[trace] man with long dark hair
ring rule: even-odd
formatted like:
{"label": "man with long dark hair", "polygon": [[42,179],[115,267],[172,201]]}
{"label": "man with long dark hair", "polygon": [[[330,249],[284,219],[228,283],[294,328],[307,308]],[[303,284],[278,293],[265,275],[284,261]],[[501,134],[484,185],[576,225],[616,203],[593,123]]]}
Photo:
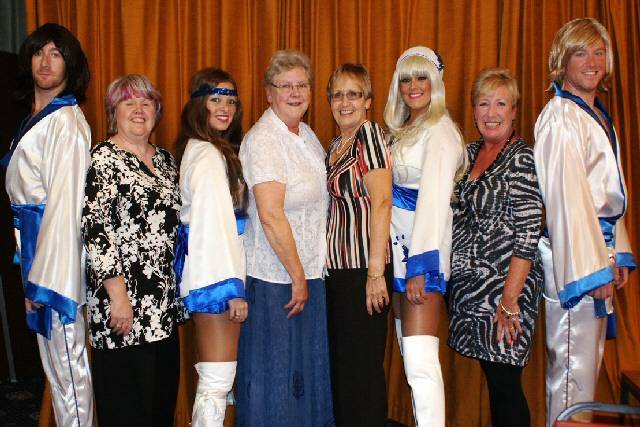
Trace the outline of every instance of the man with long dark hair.
{"label": "man with long dark hair", "polygon": [[11,203],[21,266],[28,326],[36,333],[43,367],[50,385],[57,426],[93,426],[93,394],[85,342],[85,323],[81,306],[85,303],[85,286],[80,225],[86,173],[90,160],[90,129],[77,102],[84,100],[89,78],[88,63],[79,43],[70,31],[60,25],[48,23],[40,27],[30,34],[21,46],[19,57],[19,71],[20,97],[31,102],[32,111],[23,121],[2,164],[7,167],[6,187]]}

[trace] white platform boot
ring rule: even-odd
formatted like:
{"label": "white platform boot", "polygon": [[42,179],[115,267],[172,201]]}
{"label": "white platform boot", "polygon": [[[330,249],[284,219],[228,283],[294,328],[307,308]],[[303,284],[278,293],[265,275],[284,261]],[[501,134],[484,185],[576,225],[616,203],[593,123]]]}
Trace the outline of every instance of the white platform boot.
{"label": "white platform boot", "polygon": [[445,427],[445,410],[444,387],[438,354],[439,348],[439,338],[428,335],[403,337],[404,366],[407,379],[411,388],[415,420],[418,427]]}
{"label": "white platform boot", "polygon": [[231,362],[201,362],[194,365],[199,376],[196,395],[193,410],[191,427],[222,427],[224,423],[225,414],[227,403],[227,395],[232,388],[235,376],[237,361]]}

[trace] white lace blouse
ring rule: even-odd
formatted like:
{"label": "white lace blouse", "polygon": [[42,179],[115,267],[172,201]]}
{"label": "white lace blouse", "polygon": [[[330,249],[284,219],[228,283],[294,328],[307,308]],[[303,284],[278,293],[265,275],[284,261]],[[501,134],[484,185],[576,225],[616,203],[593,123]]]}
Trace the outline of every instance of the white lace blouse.
{"label": "white lace blouse", "polygon": [[301,123],[299,135],[294,135],[269,107],[244,138],[239,153],[245,179],[250,191],[249,196],[248,219],[245,231],[245,246],[247,261],[247,275],[266,281],[276,283],[291,283],[291,278],[271,247],[262,228],[257,212],[253,186],[262,182],[276,181],[286,185],[284,206],[285,214],[291,227],[299,256],[308,280],[322,277],[326,251],[326,219],[328,203],[328,195],[326,187],[325,152],[313,131],[306,123]]}

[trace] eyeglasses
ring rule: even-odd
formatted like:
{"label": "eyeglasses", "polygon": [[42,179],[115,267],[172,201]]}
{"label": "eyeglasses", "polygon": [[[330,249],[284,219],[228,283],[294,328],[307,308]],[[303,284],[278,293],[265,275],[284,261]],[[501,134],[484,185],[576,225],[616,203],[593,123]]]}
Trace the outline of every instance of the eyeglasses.
{"label": "eyeglasses", "polygon": [[335,101],[339,102],[343,100],[345,96],[349,101],[353,101],[362,98],[364,94],[362,91],[353,91],[351,90],[346,92],[338,91],[331,94],[330,93],[330,97],[331,101]]}
{"label": "eyeglasses", "polygon": [[294,89],[300,92],[308,90],[310,87],[310,82],[301,82],[295,83],[285,82],[287,83],[278,84],[270,83],[271,86],[282,91],[287,94],[292,93]]}

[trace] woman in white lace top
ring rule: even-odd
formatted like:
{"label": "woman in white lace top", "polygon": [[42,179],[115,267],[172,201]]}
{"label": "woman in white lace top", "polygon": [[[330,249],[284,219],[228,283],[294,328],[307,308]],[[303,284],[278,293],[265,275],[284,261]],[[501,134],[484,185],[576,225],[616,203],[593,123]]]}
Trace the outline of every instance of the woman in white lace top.
{"label": "woman in white lace top", "polygon": [[248,221],[245,232],[245,246],[247,261],[246,295],[251,315],[242,327],[238,361],[236,426],[318,426],[333,425],[327,341],[325,291],[322,275],[326,251],[326,218],[328,199],[326,187],[325,152],[311,128],[301,121],[309,105],[311,97],[311,67],[307,57],[298,51],[278,51],[272,57],[264,79],[269,108],[245,136],[239,153],[249,193]]}

